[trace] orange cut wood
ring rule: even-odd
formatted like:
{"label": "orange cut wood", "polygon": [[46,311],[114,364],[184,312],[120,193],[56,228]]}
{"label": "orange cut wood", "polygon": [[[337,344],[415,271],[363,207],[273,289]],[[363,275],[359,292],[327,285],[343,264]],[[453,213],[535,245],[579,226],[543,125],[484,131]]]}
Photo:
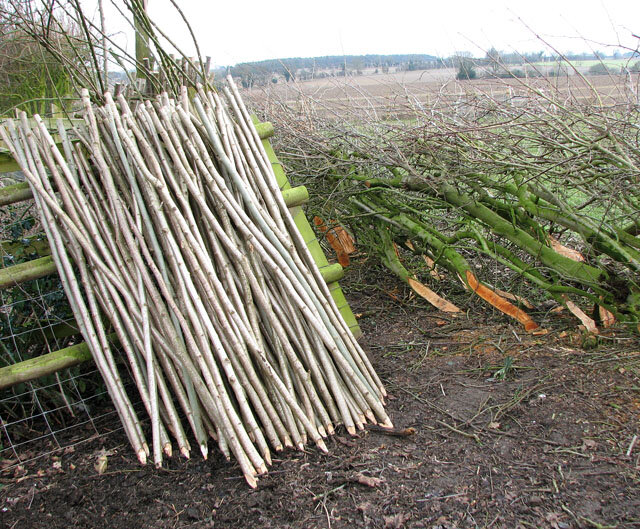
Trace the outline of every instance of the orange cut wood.
{"label": "orange cut wood", "polygon": [[524,327],[526,331],[533,331],[539,328],[539,325],[526,313],[478,281],[474,274],[468,269],[466,273],[467,282],[470,288],[479,296],[497,309],[520,322]]}
{"label": "orange cut wood", "polygon": [[598,329],[594,320],[588,316],[574,303],[565,295],[562,295],[563,299],[565,300],[565,304],[568,310],[581,321],[587,331],[598,335]]}
{"label": "orange cut wood", "polygon": [[507,292],[500,289],[494,288],[493,290],[499,295],[503,297],[512,301],[516,301],[520,303],[524,306],[529,309],[534,309],[535,307],[524,297]]}
{"label": "orange cut wood", "polygon": [[550,235],[548,235],[548,239],[551,247],[554,250],[559,254],[575,261],[581,262],[585,262],[585,257],[578,251],[567,247],[563,245],[556,239]]}
{"label": "orange cut wood", "polygon": [[602,306],[598,304],[599,317],[603,327],[607,328],[610,327],[616,323],[616,318],[612,313]]}
{"label": "orange cut wood", "polygon": [[335,226],[329,230],[323,220],[316,215],[313,220],[314,224],[325,236],[327,240],[335,252],[338,260],[341,266],[345,267],[350,264],[349,254],[355,252],[355,246],[353,240],[346,230],[340,226]]}
{"label": "orange cut wood", "polygon": [[458,313],[463,312],[458,307],[441,297],[423,284],[416,280],[408,277],[407,281],[410,287],[419,295],[439,310],[450,313]]}

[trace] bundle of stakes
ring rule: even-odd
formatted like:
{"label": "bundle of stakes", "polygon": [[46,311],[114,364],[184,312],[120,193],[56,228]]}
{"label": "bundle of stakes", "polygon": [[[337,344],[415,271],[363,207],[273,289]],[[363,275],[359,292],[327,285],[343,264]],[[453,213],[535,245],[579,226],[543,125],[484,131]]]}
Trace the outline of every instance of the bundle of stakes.
{"label": "bundle of stakes", "polygon": [[[39,117],[7,122],[0,132],[31,185],[64,287],[83,336],[89,345],[132,446],[142,464],[151,456],[157,466],[172,453],[172,436],[184,457],[190,457],[189,428],[206,459],[209,436],[227,458],[234,456],[252,488],[271,462],[270,451],[302,446],[309,440],[326,452],[324,439],[340,423],[352,434],[368,421],[392,427],[383,407],[385,390],[366,356],[344,322],[284,202],[263,146],[232,80],[222,94],[199,90],[190,101],[185,88],[178,102],[165,95],[132,108],[121,95],[115,102],[107,92],[104,107],[93,107],[86,91],[82,94],[84,126],[70,132],[59,128],[60,149]],[[151,447],[123,384],[129,369],[150,421]]]}

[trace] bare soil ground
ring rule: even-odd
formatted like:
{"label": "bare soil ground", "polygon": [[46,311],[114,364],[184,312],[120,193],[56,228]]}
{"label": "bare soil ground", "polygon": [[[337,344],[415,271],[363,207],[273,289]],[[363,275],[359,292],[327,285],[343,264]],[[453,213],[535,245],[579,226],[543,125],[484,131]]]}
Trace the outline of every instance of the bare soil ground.
{"label": "bare soil ground", "polygon": [[[363,268],[352,274],[347,293],[365,333],[362,340],[389,391],[388,408],[401,437],[370,428],[351,439],[341,428],[328,442],[328,456],[312,448],[278,454],[268,475],[260,479],[257,490],[249,489],[236,466],[215,453],[207,462],[195,455],[189,462],[175,456],[163,469],[139,466],[121,432],[77,446],[74,450],[0,472],[0,527],[13,528],[254,528],[503,528],[640,528],[640,442],[631,443],[639,431],[640,393],[640,340],[619,330],[611,330],[596,340],[584,339],[571,319],[562,315],[536,315],[550,332],[544,336],[529,336],[500,316],[489,314],[468,298],[454,300],[467,308],[469,317],[447,322],[379,272]],[[99,455],[108,454],[108,469],[100,475],[94,468]]]}

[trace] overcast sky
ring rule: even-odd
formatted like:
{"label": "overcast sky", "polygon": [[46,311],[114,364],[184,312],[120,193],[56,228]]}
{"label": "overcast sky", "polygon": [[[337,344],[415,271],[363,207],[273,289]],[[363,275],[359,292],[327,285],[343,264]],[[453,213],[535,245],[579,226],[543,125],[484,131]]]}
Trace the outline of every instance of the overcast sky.
{"label": "overcast sky", "polygon": [[[470,51],[479,57],[492,46],[503,51],[538,51],[546,48],[536,34],[564,52],[607,49],[606,45],[620,45],[635,48],[640,42],[633,34],[640,35],[640,0],[485,0],[469,1],[349,0],[326,0],[317,3],[298,0],[236,1],[176,0],[192,25],[203,55],[210,55],[215,65],[230,65],[242,62],[275,58],[365,54],[422,53],[447,56],[457,51]],[[169,0],[148,0],[148,10],[152,18],[190,55],[194,52],[187,29]],[[107,11],[107,29],[109,33],[119,33],[122,42],[128,42],[133,52],[133,33],[113,10],[109,0],[104,0]],[[89,14],[94,13],[96,0],[82,0]]]}

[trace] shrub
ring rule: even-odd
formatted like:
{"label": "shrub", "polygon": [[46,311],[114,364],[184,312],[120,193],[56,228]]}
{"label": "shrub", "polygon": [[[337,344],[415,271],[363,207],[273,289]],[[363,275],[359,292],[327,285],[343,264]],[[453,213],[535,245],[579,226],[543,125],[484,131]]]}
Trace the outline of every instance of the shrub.
{"label": "shrub", "polygon": [[589,74],[594,75],[614,75],[617,73],[615,69],[610,67],[605,64],[600,62],[592,65],[588,70]]}
{"label": "shrub", "polygon": [[21,3],[12,1],[0,0],[0,116],[16,106],[30,113],[48,114],[52,100],[60,104],[60,99],[72,93],[74,81],[69,68],[72,64],[76,68],[88,63],[87,46],[80,41],[78,28],[70,21],[56,19],[53,11],[40,13],[28,2]]}
{"label": "shrub", "polygon": [[457,72],[456,79],[461,80],[469,80],[477,78],[477,73],[473,66],[470,62],[466,62],[461,63]]}

